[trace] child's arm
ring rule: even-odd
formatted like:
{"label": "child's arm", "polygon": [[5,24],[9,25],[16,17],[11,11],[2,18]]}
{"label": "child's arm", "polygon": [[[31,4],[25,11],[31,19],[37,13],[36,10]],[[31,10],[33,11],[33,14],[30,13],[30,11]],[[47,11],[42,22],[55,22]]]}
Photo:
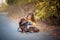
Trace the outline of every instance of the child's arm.
{"label": "child's arm", "polygon": [[34,22],[33,21],[33,26],[36,27],[36,23]]}

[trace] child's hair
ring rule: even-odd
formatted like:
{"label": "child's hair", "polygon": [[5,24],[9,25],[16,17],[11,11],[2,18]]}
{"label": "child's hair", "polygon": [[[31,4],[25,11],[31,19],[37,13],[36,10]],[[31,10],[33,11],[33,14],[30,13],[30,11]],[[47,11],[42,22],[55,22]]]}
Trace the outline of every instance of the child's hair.
{"label": "child's hair", "polygon": [[[27,14],[29,15],[27,17],[28,17],[30,14],[31,16],[31,20],[32,22],[36,22],[34,16],[34,14],[32,13]],[[27,19],[29,18],[27,18],[25,18]]]}

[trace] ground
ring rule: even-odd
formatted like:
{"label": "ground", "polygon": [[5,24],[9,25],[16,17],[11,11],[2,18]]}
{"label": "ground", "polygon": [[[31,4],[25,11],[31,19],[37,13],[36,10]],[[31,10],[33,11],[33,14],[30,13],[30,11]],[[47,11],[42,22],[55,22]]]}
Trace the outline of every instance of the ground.
{"label": "ground", "polygon": [[22,33],[17,31],[17,29],[19,26],[20,25],[16,22],[11,20],[7,15],[9,13],[5,12],[2,12],[0,15],[0,40],[60,40],[59,38],[52,35],[51,36],[51,32],[43,32],[43,31],[36,33]]}

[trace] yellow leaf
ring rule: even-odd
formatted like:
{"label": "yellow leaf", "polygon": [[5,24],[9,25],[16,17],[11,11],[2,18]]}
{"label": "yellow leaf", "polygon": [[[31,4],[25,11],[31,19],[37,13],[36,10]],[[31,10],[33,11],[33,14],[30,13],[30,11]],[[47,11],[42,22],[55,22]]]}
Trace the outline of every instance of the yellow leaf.
{"label": "yellow leaf", "polygon": [[29,4],[31,1],[32,0],[28,0]]}
{"label": "yellow leaf", "polygon": [[52,9],[54,9],[54,6],[51,6]]}
{"label": "yellow leaf", "polygon": [[40,11],[36,9],[35,13],[36,12],[38,12]]}

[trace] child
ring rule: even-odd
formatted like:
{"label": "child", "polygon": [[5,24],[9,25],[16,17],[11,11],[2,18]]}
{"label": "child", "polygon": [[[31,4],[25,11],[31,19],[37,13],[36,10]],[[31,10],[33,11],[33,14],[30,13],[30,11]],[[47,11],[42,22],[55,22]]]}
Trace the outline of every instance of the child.
{"label": "child", "polygon": [[[36,24],[35,20],[34,15],[35,14],[31,13],[27,15],[29,16],[26,17],[27,23],[28,21],[28,26],[29,26],[35,27],[36,25]],[[29,28],[30,27],[28,27],[28,28]]]}
{"label": "child", "polygon": [[27,26],[29,32],[36,32],[40,30],[36,28],[36,23],[34,18],[34,14],[32,13],[28,14],[28,15],[26,19],[28,23]]}

